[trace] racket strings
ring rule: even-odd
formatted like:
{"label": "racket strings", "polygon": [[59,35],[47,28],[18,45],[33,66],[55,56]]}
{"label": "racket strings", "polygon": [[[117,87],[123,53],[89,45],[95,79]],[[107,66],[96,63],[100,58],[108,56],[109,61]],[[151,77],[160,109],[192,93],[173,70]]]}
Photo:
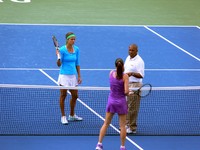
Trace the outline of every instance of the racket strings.
{"label": "racket strings", "polygon": [[138,91],[139,91],[138,94],[142,97],[144,97],[150,94],[152,87],[150,84],[146,84],[142,86]]}

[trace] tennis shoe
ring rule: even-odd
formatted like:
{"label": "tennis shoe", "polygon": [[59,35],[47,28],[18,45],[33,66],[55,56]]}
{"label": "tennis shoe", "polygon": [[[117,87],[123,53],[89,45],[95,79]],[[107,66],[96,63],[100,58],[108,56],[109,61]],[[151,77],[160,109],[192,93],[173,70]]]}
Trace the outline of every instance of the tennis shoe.
{"label": "tennis shoe", "polygon": [[135,134],[136,132],[136,130],[132,130],[129,128],[126,130],[127,134]]}
{"label": "tennis shoe", "polygon": [[[126,125],[125,128],[126,130],[130,127]],[[119,129],[120,130],[121,130],[120,126]]]}
{"label": "tennis shoe", "polygon": [[82,121],[84,119],[80,117],[79,117],[76,115],[72,116],[70,115],[69,114],[68,121]]}
{"label": "tennis shoe", "polygon": [[120,150],[126,150],[126,148],[124,147],[120,147]]}
{"label": "tennis shoe", "polygon": [[66,116],[62,116],[61,118],[61,122],[63,125],[67,125],[68,123],[67,118],[66,120]]}
{"label": "tennis shoe", "polygon": [[103,150],[103,145],[101,144],[97,144],[96,149],[94,150]]}

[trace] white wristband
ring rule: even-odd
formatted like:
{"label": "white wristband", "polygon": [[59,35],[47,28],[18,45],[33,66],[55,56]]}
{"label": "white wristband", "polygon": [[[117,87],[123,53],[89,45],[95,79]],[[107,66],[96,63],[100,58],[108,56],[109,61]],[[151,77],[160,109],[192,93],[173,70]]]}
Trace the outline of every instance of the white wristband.
{"label": "white wristband", "polygon": [[57,59],[60,59],[61,58],[59,53],[58,55],[57,53]]}

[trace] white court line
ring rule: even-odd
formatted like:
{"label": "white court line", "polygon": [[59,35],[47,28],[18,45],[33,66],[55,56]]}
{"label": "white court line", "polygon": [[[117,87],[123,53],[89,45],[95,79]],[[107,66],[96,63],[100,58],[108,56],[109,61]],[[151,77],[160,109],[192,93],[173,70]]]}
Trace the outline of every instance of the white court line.
{"label": "white court line", "polygon": [[[46,70],[51,70],[49,71],[60,70],[56,68],[0,68],[0,71],[28,71],[26,70],[30,71],[33,70],[31,71]],[[187,72],[194,71],[200,71],[200,69],[177,69],[179,68],[175,69],[169,69],[165,68],[167,69],[145,69],[145,71],[189,71]],[[83,71],[109,71],[113,69],[114,68],[109,68],[111,69],[80,69]]]}
{"label": "white court line", "polygon": [[199,30],[200,28],[199,26],[196,26]]}
{"label": "white court line", "polygon": [[145,69],[145,71],[200,71],[200,69]]}
{"label": "white court line", "polygon": [[113,27],[111,26],[116,27],[142,27],[146,26],[153,27],[173,27],[171,28],[176,27],[198,27],[194,25],[128,25],[124,24],[124,26],[122,23],[122,25],[102,24],[103,25],[95,24],[37,24],[21,23],[0,23],[0,25],[16,25],[31,26],[88,26],[105,27],[103,26],[108,27]]}
{"label": "white court line", "polygon": [[[105,119],[99,114],[85,103],[80,99],[78,98],[77,100],[88,109],[102,120],[105,121]],[[52,81],[58,85],[58,83],[49,75],[44,71],[41,69],[38,70],[41,72]],[[125,138],[134,145],[140,150],[143,150],[143,148],[142,148],[128,137]],[[119,133],[121,132],[116,128],[116,127],[111,124],[110,125],[113,129]],[[67,92],[70,94],[71,94],[69,91]]]}
{"label": "white court line", "polygon": [[182,51],[194,58],[199,61],[200,61],[200,58],[197,57],[185,50],[179,46],[175,44],[169,40],[158,33],[146,26],[144,26],[146,29],[155,34],[169,43]]}
{"label": "white court line", "polygon": [[38,70],[41,72],[52,81],[56,84],[58,85],[58,83],[49,75],[44,71],[41,69]]}

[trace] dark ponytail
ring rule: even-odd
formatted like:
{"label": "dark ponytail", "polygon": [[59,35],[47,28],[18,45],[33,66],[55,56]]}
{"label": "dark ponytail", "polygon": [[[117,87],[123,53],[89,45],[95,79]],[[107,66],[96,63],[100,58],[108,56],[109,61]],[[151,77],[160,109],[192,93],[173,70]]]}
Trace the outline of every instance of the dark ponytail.
{"label": "dark ponytail", "polygon": [[116,70],[116,74],[117,72],[116,77],[118,79],[122,79],[123,77],[124,67],[124,63],[122,59],[121,58],[117,58],[115,62]]}

